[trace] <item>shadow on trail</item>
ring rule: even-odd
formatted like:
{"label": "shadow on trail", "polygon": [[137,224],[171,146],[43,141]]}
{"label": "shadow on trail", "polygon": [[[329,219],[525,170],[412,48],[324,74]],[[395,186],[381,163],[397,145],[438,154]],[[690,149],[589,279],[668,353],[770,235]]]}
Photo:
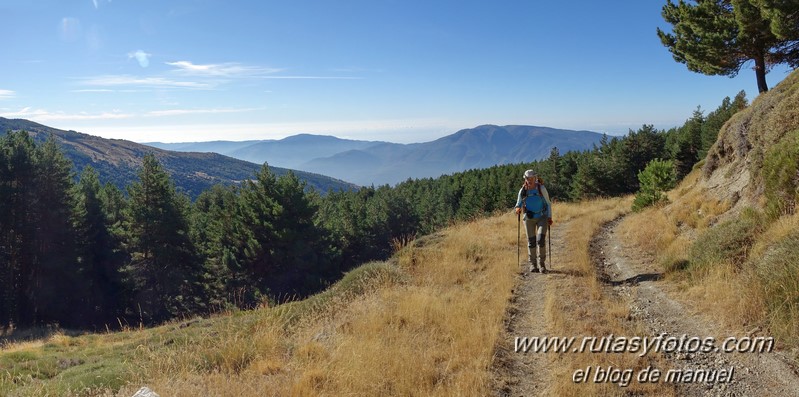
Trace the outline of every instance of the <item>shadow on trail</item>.
{"label": "shadow on trail", "polygon": [[586,273],[582,271],[567,269],[548,269],[545,274],[535,272],[531,272],[526,269],[522,271],[523,275],[528,276],[537,276],[558,275],[562,275],[576,277],[582,277],[586,276]]}
{"label": "shadow on trail", "polygon": [[602,280],[613,286],[630,285],[636,285],[642,282],[653,281],[660,281],[663,277],[663,273],[644,273],[646,274],[641,274],[622,280],[614,281],[616,280]]}

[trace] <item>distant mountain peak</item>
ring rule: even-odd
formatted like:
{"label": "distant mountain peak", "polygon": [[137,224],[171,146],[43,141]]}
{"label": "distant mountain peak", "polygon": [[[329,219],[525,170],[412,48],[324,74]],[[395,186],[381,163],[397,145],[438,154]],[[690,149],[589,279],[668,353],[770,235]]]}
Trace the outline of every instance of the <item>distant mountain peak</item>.
{"label": "distant mountain peak", "polygon": [[[179,188],[193,197],[217,183],[232,184],[254,178],[260,170],[261,165],[210,152],[172,151],[124,140],[112,140],[74,131],[61,130],[23,119],[7,119],[0,117],[0,136],[10,131],[26,131],[39,143],[44,142],[50,135],[54,136],[67,157],[73,162],[76,171],[80,173],[86,165],[91,165],[97,171],[103,183],[110,182],[123,190],[136,179],[144,154],[152,153],[158,158]],[[353,189],[355,185],[318,174],[313,174],[297,170],[294,173],[318,191],[325,192],[329,189]],[[277,175],[283,175],[291,170],[270,166],[270,170]]]}

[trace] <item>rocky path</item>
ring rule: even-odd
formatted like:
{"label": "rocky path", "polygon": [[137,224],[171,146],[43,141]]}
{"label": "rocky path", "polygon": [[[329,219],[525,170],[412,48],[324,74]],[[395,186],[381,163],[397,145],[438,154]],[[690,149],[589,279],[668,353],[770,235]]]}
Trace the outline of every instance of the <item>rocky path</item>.
{"label": "rocky path", "polygon": [[[693,310],[688,303],[683,303],[671,297],[651,256],[626,241],[616,230],[621,218],[602,227],[602,232],[594,237],[591,247],[595,261],[610,287],[609,291],[625,298],[629,303],[634,319],[643,323],[651,336],[662,335],[688,341],[694,338],[693,346],[711,337],[715,347],[719,347],[730,337],[737,337],[736,342],[742,348],[758,341],[767,342],[766,336],[751,333],[742,335],[725,330],[700,312]],[[677,394],[687,396],[799,396],[799,377],[776,350],[769,352],[726,353],[714,350],[708,353],[692,352],[693,348],[684,342],[685,351],[677,351],[663,354],[673,369],[703,370],[708,374],[715,370],[733,371],[729,381],[724,383],[684,382],[678,384]]]}

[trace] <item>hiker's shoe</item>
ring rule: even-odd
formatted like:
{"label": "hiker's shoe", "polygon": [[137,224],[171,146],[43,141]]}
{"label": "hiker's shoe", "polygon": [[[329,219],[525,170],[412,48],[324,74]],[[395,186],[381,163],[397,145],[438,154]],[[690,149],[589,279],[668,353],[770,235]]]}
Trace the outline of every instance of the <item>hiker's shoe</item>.
{"label": "hiker's shoe", "polygon": [[538,267],[534,265],[530,265],[530,272],[534,273],[538,273],[539,271]]}
{"label": "hiker's shoe", "polygon": [[546,273],[549,271],[543,266],[540,267],[540,272],[542,273]]}

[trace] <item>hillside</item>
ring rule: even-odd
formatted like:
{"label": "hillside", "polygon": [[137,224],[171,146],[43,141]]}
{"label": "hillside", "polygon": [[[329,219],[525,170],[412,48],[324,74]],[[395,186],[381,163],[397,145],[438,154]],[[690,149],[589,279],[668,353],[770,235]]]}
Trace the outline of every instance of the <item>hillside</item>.
{"label": "hillside", "polygon": [[721,130],[717,141],[708,154],[702,173],[702,186],[715,192],[718,196],[737,197],[744,198],[743,205],[767,205],[778,206],[780,211],[792,212],[795,205],[797,188],[799,181],[796,176],[797,150],[799,143],[799,74],[793,72],[774,88],[756,99],[751,106],[735,115]]}
{"label": "hillside", "polygon": [[[177,187],[192,197],[216,184],[233,184],[252,178],[260,170],[261,165],[213,153],[185,152],[177,152],[154,148],[128,141],[115,139],[106,139],[78,132],[60,130],[26,120],[0,118],[0,135],[10,131],[25,130],[38,142],[43,142],[52,134],[75,166],[75,170],[79,173],[86,165],[90,165],[98,171],[102,182],[110,182],[123,189],[137,178],[137,173],[144,155],[152,152],[170,174]],[[294,171],[299,178],[307,182],[309,186],[321,192],[356,188],[352,184],[317,174],[300,171]],[[271,171],[278,176],[287,173],[289,169],[270,167]]]}
{"label": "hillside", "polygon": [[[371,395],[484,396],[489,389],[491,360],[513,282],[514,264],[507,260],[516,236],[504,217],[468,224],[417,240],[400,249],[390,261],[368,264],[348,273],[328,290],[306,300],[254,310],[220,314],[209,319],[190,319],[150,329],[131,328],[125,331],[105,334],[79,335],[57,330],[25,343],[23,335],[0,347],[0,395],[33,396],[45,395],[68,396],[104,395],[129,397],[144,385],[164,396],[202,396]],[[482,230],[502,231],[485,239]]]}
{"label": "hillside", "polygon": [[[626,251],[620,263],[638,256],[638,269],[654,269],[669,282],[665,287],[671,307],[683,307],[684,312],[695,313],[686,324],[674,319],[673,325],[682,324],[676,332],[713,332],[720,337],[745,335],[762,340],[773,338],[777,345],[772,354],[744,354],[715,357],[716,362],[724,362],[768,381],[769,395],[796,395],[796,352],[799,347],[799,218],[796,207],[799,191],[799,72],[794,71],[776,87],[756,98],[749,107],[735,114],[722,128],[707,156],[679,186],[669,193],[670,204],[632,215],[623,220],[615,232],[623,242],[615,245]],[[637,304],[651,321],[663,321],[665,309],[658,308],[666,299],[647,299],[642,293]],[[757,393],[740,383],[729,387],[733,394],[744,395]]]}
{"label": "hillside", "polygon": [[148,143],[153,146],[178,150],[216,150],[220,153],[248,161],[261,162],[318,173],[345,180],[364,186],[388,184],[393,185],[411,178],[437,177],[446,174],[507,164],[528,162],[547,158],[554,146],[561,152],[589,150],[601,141],[602,134],[586,131],[576,131],[533,126],[506,126],[484,125],[470,129],[466,129],[430,142],[405,144],[371,141],[346,140],[328,136],[302,134],[275,141],[263,141],[251,144],[244,142],[209,142],[165,144],[161,143]]}

